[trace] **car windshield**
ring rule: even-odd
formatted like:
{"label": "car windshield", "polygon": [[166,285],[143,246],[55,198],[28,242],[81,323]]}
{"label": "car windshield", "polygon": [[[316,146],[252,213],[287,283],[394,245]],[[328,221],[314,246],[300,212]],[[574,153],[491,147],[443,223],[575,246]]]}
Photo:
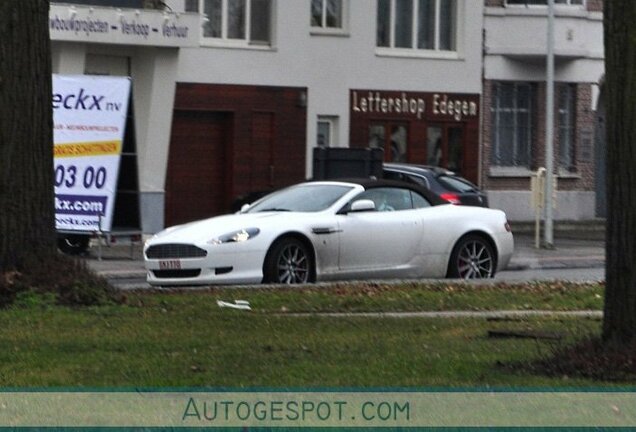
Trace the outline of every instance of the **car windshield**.
{"label": "car windshield", "polygon": [[321,185],[301,185],[287,188],[269,195],[265,197],[246,210],[246,213],[252,213],[270,211],[318,212],[327,209],[354,187],[349,186],[320,184]]}

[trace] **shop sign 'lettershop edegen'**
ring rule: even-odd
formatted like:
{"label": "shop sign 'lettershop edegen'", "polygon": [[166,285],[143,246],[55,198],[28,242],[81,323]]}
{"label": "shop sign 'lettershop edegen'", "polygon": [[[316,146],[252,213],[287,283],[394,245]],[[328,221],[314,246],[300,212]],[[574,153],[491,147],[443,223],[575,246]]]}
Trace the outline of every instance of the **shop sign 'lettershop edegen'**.
{"label": "shop sign 'lettershop edegen'", "polygon": [[425,116],[446,117],[458,121],[469,118],[478,118],[478,102],[471,96],[440,93],[383,92],[379,91],[351,90],[351,111],[355,114],[400,114],[414,117],[421,121]]}

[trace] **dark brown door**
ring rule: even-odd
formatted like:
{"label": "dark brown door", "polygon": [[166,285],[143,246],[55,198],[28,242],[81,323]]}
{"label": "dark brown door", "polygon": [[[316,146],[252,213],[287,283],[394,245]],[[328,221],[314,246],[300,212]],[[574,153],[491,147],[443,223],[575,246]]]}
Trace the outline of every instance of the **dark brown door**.
{"label": "dark brown door", "polygon": [[169,226],[228,212],[226,162],[226,147],[230,145],[231,115],[224,113],[201,111],[174,111],[166,181],[165,225]]}
{"label": "dark brown door", "polygon": [[250,147],[250,163],[248,175],[249,175],[249,187],[250,191],[265,191],[273,188],[274,165],[273,158],[274,118],[274,113],[260,112],[255,112],[252,116],[252,129]]}

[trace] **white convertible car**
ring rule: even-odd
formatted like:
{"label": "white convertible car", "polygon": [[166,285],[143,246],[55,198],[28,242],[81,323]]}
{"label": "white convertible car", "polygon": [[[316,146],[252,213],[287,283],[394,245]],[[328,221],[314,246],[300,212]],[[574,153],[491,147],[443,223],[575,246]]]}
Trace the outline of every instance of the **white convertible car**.
{"label": "white convertible car", "polygon": [[513,237],[504,212],[493,209],[452,205],[425,189],[413,184],[369,179],[370,180],[306,182],[275,192],[234,214],[215,217],[169,228],[159,233],[145,243],[144,252],[149,284],[164,286],[212,284],[237,284],[268,283],[297,284],[330,280],[392,278],[491,278],[508,264],[513,251]]}

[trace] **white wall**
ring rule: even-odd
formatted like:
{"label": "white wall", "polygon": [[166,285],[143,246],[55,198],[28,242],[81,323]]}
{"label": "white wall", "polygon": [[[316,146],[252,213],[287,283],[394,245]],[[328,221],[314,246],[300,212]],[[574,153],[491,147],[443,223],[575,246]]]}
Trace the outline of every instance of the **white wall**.
{"label": "white wall", "polygon": [[[557,220],[569,221],[590,220],[595,218],[595,193],[588,191],[558,191],[556,197],[553,218]],[[488,191],[489,207],[504,210],[509,221],[532,221],[535,217],[535,210],[531,204],[532,195],[530,191],[512,190],[506,191]]]}
{"label": "white wall", "polygon": [[[484,77],[489,80],[506,80],[533,81],[545,79],[545,58],[547,50],[547,9],[543,7],[508,7],[504,8],[485,8],[485,42]],[[557,81],[597,83],[604,72],[604,54],[602,14],[598,12],[588,12],[582,9],[567,7],[555,7],[555,77]]]}
{"label": "white wall", "polygon": [[376,54],[376,2],[372,0],[352,0],[348,2],[348,32],[344,35],[324,35],[312,34],[310,23],[310,1],[279,0],[275,2],[276,32],[272,49],[237,49],[207,47],[182,49],[179,63],[178,82],[308,87],[307,174],[311,169],[311,149],[315,144],[317,115],[338,116],[340,120],[339,135],[337,139],[338,146],[348,146],[349,128],[349,90],[353,88],[433,92],[481,93],[481,36],[484,10],[479,2],[474,0],[460,0],[460,53],[457,59],[442,59],[384,56]]}

